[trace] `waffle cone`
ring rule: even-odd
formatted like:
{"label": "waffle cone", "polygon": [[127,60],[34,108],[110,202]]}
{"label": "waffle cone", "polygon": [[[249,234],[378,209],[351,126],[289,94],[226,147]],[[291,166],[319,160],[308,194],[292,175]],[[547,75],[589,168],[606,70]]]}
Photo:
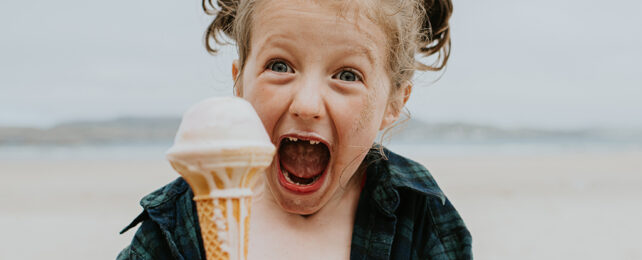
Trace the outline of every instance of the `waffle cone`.
{"label": "waffle cone", "polygon": [[[201,232],[206,255],[206,259],[211,260],[233,260],[231,256],[238,256],[239,259],[247,259],[249,236],[249,217],[250,213],[251,197],[245,197],[243,198],[201,198],[195,199],[196,203]],[[217,221],[216,208],[224,216],[231,214],[233,217],[233,223]],[[219,237],[220,230],[224,230],[228,237],[224,238]],[[231,245],[236,243],[236,247]],[[237,252],[232,252],[232,250],[237,250]],[[238,228],[231,228],[233,226]]]}
{"label": "waffle cone", "polygon": [[251,197],[251,190],[262,171],[263,167],[229,167],[211,168],[207,171],[189,167],[183,163],[175,161],[171,164],[183,177],[188,183],[193,191],[196,204],[200,228],[207,260],[219,259],[234,260],[247,259],[248,250]]}

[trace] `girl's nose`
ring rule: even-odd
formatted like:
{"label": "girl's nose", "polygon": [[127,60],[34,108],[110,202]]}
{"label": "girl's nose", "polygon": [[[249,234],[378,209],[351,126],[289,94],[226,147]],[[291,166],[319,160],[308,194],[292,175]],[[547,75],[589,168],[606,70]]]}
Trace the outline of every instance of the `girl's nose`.
{"label": "girl's nose", "polygon": [[311,80],[304,83],[297,88],[296,87],[292,102],[289,108],[289,112],[294,116],[304,120],[317,119],[322,118],[325,114],[324,104],[320,86],[319,85],[318,80]]}

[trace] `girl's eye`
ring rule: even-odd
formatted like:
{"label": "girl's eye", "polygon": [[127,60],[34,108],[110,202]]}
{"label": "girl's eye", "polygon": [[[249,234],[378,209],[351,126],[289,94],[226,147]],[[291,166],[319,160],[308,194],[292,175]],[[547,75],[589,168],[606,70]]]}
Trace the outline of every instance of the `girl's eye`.
{"label": "girl's eye", "polygon": [[284,62],[282,61],[274,61],[268,65],[268,68],[273,71],[283,73],[291,72],[291,68]]}
{"label": "girl's eye", "polygon": [[340,72],[339,72],[338,76],[337,76],[339,80],[346,81],[360,81],[361,79],[361,77],[354,72],[349,70],[344,70]]}

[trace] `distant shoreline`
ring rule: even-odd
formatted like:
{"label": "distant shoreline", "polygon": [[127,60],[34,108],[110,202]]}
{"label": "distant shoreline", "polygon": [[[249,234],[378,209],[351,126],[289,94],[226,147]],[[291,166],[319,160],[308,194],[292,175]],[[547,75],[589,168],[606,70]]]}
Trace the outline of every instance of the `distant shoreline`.
{"label": "distant shoreline", "polygon": [[[172,117],[158,118],[141,118],[129,117],[103,121],[79,121],[60,124],[50,128],[8,127],[0,127],[0,146],[47,146],[100,145],[142,145],[172,143],[181,118]],[[564,130],[547,130],[531,128],[510,129],[487,125],[464,123],[428,123],[413,119],[392,130],[387,136],[395,143],[462,143],[466,144],[485,143],[562,143],[566,142],[575,143],[587,142],[592,143],[642,143],[642,130],[592,129]]]}

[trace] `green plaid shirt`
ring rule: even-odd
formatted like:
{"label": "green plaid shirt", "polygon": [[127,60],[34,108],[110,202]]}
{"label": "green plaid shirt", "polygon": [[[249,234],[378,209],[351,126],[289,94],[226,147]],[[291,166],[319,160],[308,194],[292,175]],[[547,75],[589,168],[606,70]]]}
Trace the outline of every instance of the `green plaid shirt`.
{"label": "green plaid shirt", "polygon": [[[422,165],[384,149],[387,160],[383,160],[377,150],[372,149],[363,162],[369,164],[366,173],[366,179],[360,197],[354,225],[350,259],[472,259],[471,236],[460,216],[442,192],[428,171]],[[118,255],[118,259],[205,259],[195,205],[192,200],[193,195],[189,187],[183,179],[179,178],[177,180],[143,198],[141,204],[144,210],[122,233],[135,226],[142,223],[129,246]]]}

